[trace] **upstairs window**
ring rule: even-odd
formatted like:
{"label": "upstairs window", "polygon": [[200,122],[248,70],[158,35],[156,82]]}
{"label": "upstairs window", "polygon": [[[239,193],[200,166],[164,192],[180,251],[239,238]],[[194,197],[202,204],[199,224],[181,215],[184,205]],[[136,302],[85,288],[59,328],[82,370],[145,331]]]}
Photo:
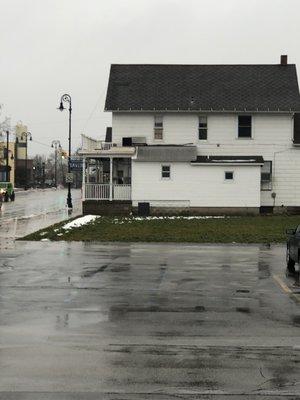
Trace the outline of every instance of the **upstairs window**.
{"label": "upstairs window", "polygon": [[158,115],[154,117],[154,140],[163,140],[163,116],[159,115]]}
{"label": "upstairs window", "polygon": [[207,140],[207,116],[199,116],[199,126],[198,130],[199,136],[199,140]]}
{"label": "upstairs window", "polygon": [[161,170],[161,175],[162,179],[169,179],[171,178],[171,174],[170,174],[171,172],[170,165],[162,165]]}
{"label": "upstairs window", "polygon": [[238,138],[251,138],[252,136],[252,118],[251,116],[241,115],[242,116],[238,116]]}

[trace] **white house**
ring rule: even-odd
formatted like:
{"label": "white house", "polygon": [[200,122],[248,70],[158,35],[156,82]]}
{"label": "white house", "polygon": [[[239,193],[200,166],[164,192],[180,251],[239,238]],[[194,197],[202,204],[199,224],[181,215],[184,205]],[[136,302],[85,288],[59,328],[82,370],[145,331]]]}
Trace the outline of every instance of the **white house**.
{"label": "white house", "polygon": [[105,110],[112,113],[112,127],[108,129],[105,142],[83,137],[82,155],[84,160],[83,212],[114,213],[132,212],[210,214],[255,214],[261,212],[297,212],[300,208],[300,99],[295,65],[287,64],[287,56],[281,56],[281,64],[267,65],[111,65]]}

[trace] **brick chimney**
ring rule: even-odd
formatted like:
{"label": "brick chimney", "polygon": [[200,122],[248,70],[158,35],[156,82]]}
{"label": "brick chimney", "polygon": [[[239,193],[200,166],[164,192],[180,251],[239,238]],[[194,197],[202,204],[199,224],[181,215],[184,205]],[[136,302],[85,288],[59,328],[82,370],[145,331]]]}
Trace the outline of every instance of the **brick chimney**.
{"label": "brick chimney", "polygon": [[281,60],[280,65],[284,66],[288,64],[288,56],[286,55],[281,55]]}

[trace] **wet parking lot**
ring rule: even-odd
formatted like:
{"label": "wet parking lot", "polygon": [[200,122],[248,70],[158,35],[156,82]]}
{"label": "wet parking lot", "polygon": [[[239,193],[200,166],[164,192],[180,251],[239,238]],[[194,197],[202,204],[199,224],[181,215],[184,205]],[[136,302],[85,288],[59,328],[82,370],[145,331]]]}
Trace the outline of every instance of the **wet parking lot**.
{"label": "wet parking lot", "polygon": [[17,242],[14,246],[3,250],[0,265],[0,346],[0,389],[0,398],[17,399],[222,399],[259,399],[300,398],[300,293],[293,278],[285,277],[285,246],[233,245],[125,244],[81,243]]}

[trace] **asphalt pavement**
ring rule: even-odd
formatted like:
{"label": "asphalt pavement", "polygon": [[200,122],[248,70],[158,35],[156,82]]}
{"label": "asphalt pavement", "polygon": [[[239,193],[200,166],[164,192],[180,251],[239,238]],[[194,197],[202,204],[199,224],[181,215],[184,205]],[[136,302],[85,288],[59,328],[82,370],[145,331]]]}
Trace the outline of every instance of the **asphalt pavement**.
{"label": "asphalt pavement", "polygon": [[[294,278],[285,276],[285,245],[268,246],[260,245],[142,244],[118,243],[17,242],[13,239],[69,217],[65,204],[66,191],[45,190],[19,193],[15,202],[5,204],[0,218],[0,400],[36,400],[107,399],[112,400],[169,399],[239,399],[248,400],[300,399],[300,291]],[[80,191],[73,191],[74,208],[73,215],[80,214]]]}
{"label": "asphalt pavement", "polygon": [[293,279],[285,277],[285,259],[284,246],[232,245],[126,244],[43,242],[20,242],[2,252],[0,267],[0,398],[7,399],[176,399],[300,399],[300,295]]}

